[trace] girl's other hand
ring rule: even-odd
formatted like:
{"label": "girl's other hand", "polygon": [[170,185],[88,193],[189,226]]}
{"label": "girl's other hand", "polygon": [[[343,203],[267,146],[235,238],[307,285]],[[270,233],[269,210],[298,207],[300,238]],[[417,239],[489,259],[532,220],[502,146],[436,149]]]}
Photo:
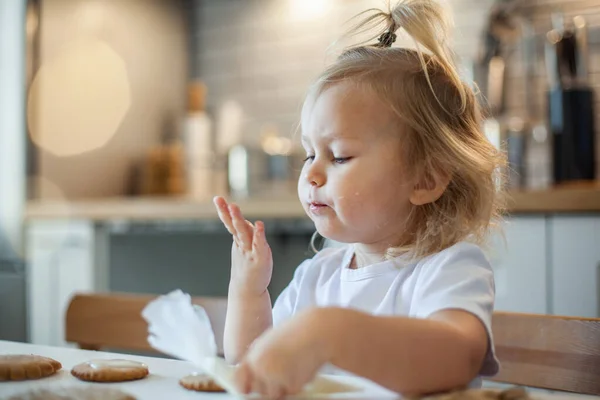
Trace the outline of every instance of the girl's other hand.
{"label": "girl's other hand", "polygon": [[238,206],[234,204],[230,204],[222,197],[215,197],[214,201],[219,217],[233,238],[230,289],[242,294],[261,295],[266,291],[272,276],[273,263],[271,250],[266,239],[264,225],[260,220],[253,224],[243,217]]}

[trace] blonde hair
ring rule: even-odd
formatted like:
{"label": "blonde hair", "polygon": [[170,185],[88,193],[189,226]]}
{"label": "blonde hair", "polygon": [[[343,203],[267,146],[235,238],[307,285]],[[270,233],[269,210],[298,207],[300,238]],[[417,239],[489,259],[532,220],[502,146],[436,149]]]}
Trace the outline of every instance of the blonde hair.
{"label": "blonde hair", "polygon": [[[378,43],[371,45],[360,45],[347,50],[331,65],[326,69],[310,89],[308,97],[315,98],[330,86],[344,82],[350,82],[375,93],[398,118],[406,149],[402,155],[407,172],[415,174],[424,182],[432,182],[435,176],[449,176],[449,182],[442,196],[434,202],[412,208],[405,225],[406,236],[398,246],[388,249],[388,258],[408,252],[418,259],[437,252],[466,239],[484,246],[490,227],[498,225],[502,212],[503,200],[500,175],[506,162],[504,154],[493,146],[483,133],[480,107],[472,88],[460,79],[448,41],[449,24],[442,6],[431,0],[404,0],[387,12],[380,10],[360,23],[352,32],[366,31],[369,26],[381,26],[376,35],[381,35]],[[416,42],[416,49],[390,47],[397,29],[402,29]]]}

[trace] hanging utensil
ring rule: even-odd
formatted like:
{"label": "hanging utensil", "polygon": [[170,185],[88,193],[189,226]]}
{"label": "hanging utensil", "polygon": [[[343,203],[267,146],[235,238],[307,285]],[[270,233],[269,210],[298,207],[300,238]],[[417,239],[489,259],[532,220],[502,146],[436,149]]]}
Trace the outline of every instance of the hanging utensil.
{"label": "hanging utensil", "polygon": [[589,63],[589,52],[588,37],[587,24],[585,20],[582,16],[577,16],[573,18],[573,20],[575,26],[576,48],[576,65],[578,81],[585,86],[588,82],[589,74],[588,61]]}
{"label": "hanging utensil", "polygon": [[572,23],[556,15],[553,18],[554,29],[547,34],[546,59],[549,79],[548,104],[548,124],[552,134],[553,164],[553,177],[555,183],[580,180],[594,180],[596,176],[595,113],[594,92],[588,82],[588,50],[586,22],[582,16],[575,17]]}

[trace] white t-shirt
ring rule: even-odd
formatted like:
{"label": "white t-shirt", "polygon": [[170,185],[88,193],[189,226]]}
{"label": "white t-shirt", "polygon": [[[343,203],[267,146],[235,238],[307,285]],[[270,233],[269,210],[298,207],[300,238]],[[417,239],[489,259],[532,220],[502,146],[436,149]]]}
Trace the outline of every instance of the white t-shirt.
{"label": "white t-shirt", "polygon": [[[479,375],[488,376],[496,374],[498,370],[498,362],[494,353],[491,323],[495,292],[493,272],[489,262],[481,249],[473,244],[461,242],[445,250],[416,262],[409,262],[401,257],[356,269],[349,269],[354,253],[352,245],[323,249],[312,258],[304,261],[297,269],[291,282],[276,300],[273,309],[273,321],[276,326],[305,308],[334,306],[350,308],[376,315],[426,318],[433,313],[445,309],[461,309],[472,313],[482,321],[487,330],[490,345]],[[477,378],[470,386],[478,388],[481,384],[481,379]]]}

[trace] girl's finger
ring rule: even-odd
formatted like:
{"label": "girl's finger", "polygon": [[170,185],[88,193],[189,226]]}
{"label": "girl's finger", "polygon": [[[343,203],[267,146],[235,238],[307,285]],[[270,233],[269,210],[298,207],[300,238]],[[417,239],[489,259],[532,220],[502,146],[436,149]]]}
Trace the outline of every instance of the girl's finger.
{"label": "girl's finger", "polygon": [[246,364],[241,364],[236,367],[236,370],[234,376],[234,381],[236,386],[238,390],[244,394],[250,394],[251,390],[252,375],[250,370]]}
{"label": "girl's finger", "polygon": [[282,387],[274,383],[271,383],[267,385],[266,395],[267,395],[269,399],[280,400],[284,398],[285,391],[284,391]]}
{"label": "girl's finger", "polygon": [[220,219],[222,221],[229,233],[235,236],[236,235],[236,231],[233,224],[231,215],[229,210],[229,206],[226,201],[223,197],[218,196],[213,199],[215,205]]}
{"label": "girl's finger", "polygon": [[260,252],[265,251],[268,247],[268,243],[266,239],[264,224],[262,221],[257,221],[255,224],[253,242],[253,250],[256,252]]}
{"label": "girl's finger", "polygon": [[243,218],[240,209],[235,205],[230,205],[229,208],[232,217],[233,225],[235,229],[237,238],[241,245],[244,250],[250,250],[252,247],[252,243],[253,229],[247,224],[245,219]]}
{"label": "girl's finger", "polygon": [[252,377],[251,385],[251,389],[250,393],[256,393],[264,396],[267,395],[267,387],[265,383],[263,380],[255,376]]}

